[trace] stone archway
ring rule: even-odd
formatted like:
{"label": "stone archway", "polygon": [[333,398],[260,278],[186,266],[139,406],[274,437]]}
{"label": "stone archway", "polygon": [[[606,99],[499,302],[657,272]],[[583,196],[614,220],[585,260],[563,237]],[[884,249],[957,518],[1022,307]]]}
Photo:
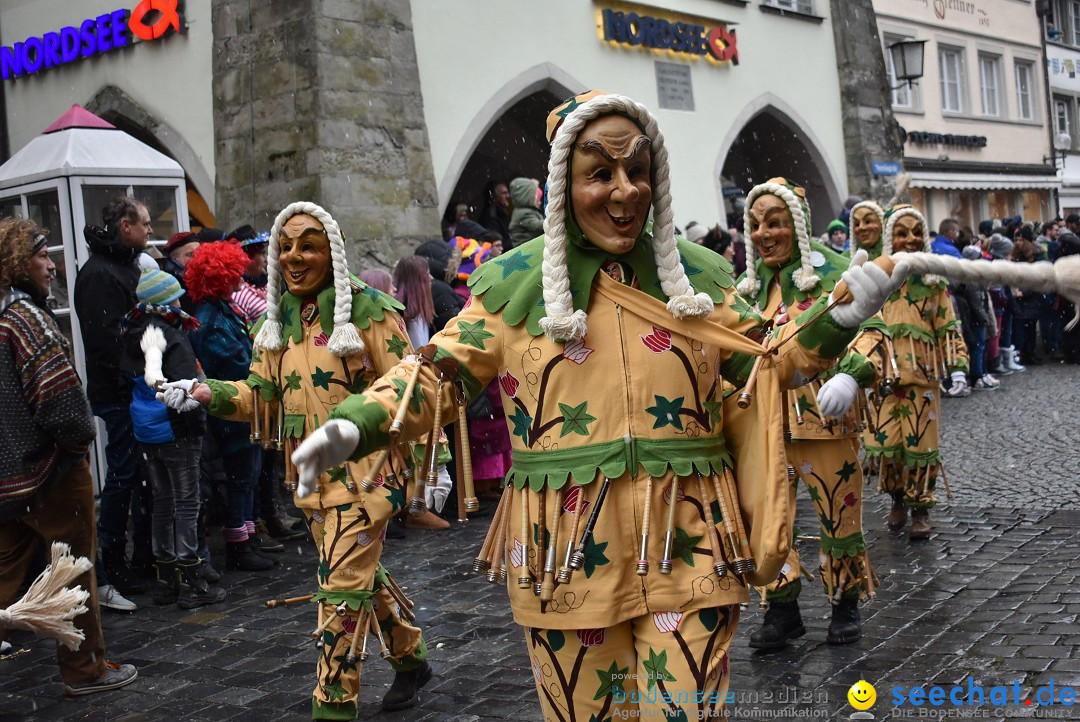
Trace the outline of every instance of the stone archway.
{"label": "stone archway", "polygon": [[194,150],[174,128],[151,113],[119,88],[109,85],[98,91],[85,105],[86,109],[150,146],[177,161],[185,171],[191,220],[199,225],[213,224],[215,209],[215,188],[213,178],[203,165]]}
{"label": "stone archway", "polygon": [[755,185],[776,176],[783,176],[802,185],[806,189],[815,235],[823,232],[843,204],[836,173],[821,151],[819,143],[807,126],[788,108],[775,97],[763,96],[747,106],[734,124],[719,153],[715,177],[719,193],[729,201],[728,210],[736,188],[746,192]]}

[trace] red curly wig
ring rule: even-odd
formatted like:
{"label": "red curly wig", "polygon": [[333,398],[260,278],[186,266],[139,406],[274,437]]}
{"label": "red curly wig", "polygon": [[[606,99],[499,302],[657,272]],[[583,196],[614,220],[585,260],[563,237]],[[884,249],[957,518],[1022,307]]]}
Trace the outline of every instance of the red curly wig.
{"label": "red curly wig", "polygon": [[235,286],[250,263],[250,259],[236,240],[205,243],[199,246],[185,268],[184,275],[188,293],[194,302],[199,303],[208,297],[213,298],[230,299]]}

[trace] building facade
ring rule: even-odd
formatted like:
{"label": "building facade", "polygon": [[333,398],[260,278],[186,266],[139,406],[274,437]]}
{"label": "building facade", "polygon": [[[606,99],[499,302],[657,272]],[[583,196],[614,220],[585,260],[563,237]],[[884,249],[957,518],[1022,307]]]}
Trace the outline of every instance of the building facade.
{"label": "building facade", "polygon": [[[893,111],[905,137],[904,166],[911,178],[909,193],[913,203],[924,211],[932,229],[949,216],[974,229],[983,219],[999,219],[1020,215],[1026,220],[1045,220],[1057,212],[1055,193],[1060,185],[1052,161],[1047,119],[1046,82],[1041,23],[1035,3],[1028,0],[873,0],[891,82]],[[911,88],[896,81],[895,61],[887,47],[902,40],[925,40],[924,77]]]}
{"label": "building facade", "polygon": [[1077,125],[1080,106],[1080,0],[1048,0],[1042,6],[1047,58],[1047,71],[1051,96],[1049,121],[1058,174],[1062,181],[1059,210],[1062,215],[1080,212],[1080,133]]}

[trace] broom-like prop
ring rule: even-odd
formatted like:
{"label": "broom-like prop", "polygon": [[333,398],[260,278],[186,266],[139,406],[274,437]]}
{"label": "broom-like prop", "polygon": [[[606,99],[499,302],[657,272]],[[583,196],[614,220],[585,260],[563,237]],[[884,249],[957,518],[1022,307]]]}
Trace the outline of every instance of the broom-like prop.
{"label": "broom-like prop", "polygon": [[893,253],[893,259],[898,262],[906,261],[912,273],[924,274],[931,273],[941,275],[957,281],[974,283],[983,286],[998,284],[1044,293],[1056,293],[1064,297],[1074,304],[1075,312],[1073,319],[1064,327],[1070,331],[1080,320],[1080,256],[1068,256],[1060,258],[1053,264],[1044,261],[1031,263],[1002,261],[963,260],[952,257],[927,253]]}
{"label": "broom-like prop", "polygon": [[74,618],[87,612],[86,602],[91,594],[79,586],[67,588],[72,581],[92,568],[94,563],[84,557],[72,557],[68,543],[54,542],[51,547],[51,562],[32,584],[24,596],[6,609],[0,609],[0,627],[8,629],[21,629],[45,636],[52,637],[73,651],[77,651],[85,637],[83,631],[74,626]]}

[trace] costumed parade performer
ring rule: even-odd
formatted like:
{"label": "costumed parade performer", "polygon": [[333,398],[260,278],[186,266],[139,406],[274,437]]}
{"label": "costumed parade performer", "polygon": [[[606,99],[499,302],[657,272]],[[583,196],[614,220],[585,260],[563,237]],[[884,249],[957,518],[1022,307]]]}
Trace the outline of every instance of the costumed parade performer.
{"label": "costumed parade performer", "polygon": [[[807,385],[783,391],[783,417],[787,459],[806,486],[820,524],[819,572],[833,612],[826,640],[834,645],[852,643],[862,635],[857,602],[874,594],[875,581],[862,531],[862,474],[858,453],[862,406],[853,405],[863,387],[869,387],[877,380],[877,366],[869,359],[884,342],[884,325],[877,315],[862,324],[861,332],[836,365]],[[827,298],[850,263],[848,258],[811,239],[810,211],[803,189],[780,177],[754,187],[747,196],[745,214],[747,271],[736,286],[740,293],[755,304],[755,310],[781,327],[820,298]],[[781,575],[767,590],[768,607],[761,627],[750,636],[751,648],[775,649],[806,633],[798,606],[802,569],[798,552],[793,545]],[[794,524],[796,483],[792,482],[789,508]]]}
{"label": "costumed parade performer", "polygon": [[[887,273],[876,267],[854,267],[847,277],[854,299],[827,312],[825,297],[805,311],[804,324],[789,324],[768,338],[770,352],[747,334],[761,335],[762,319],[734,290],[728,263],[708,250],[675,238],[667,150],[656,120],[646,108],[626,97],[592,92],[566,101],[548,116],[550,202],[543,236],[483,264],[470,278],[472,302],[429,344],[366,390],[343,401],[293,455],[303,490],[321,470],[426,433],[450,417],[459,390],[470,399],[497,377],[511,433],[513,469],[474,569],[486,571],[489,581],[506,580],[515,621],[523,627],[544,716],[550,720],[605,719],[617,714],[690,718],[717,716],[729,681],[728,651],[749,586],[773,580],[787,555],[791,534],[787,513],[788,481],[781,434],[779,390],[798,375],[813,376],[839,356],[894,286]],[[758,389],[738,428],[726,427],[720,377],[751,394],[751,375]]]}
{"label": "costumed parade performer", "polygon": [[[869,423],[863,439],[870,473],[877,476],[879,488],[894,499],[887,522],[891,530],[903,529],[910,511],[912,521],[908,535],[911,540],[927,539],[932,531],[928,512],[937,502],[936,489],[943,472],[939,440],[940,386],[944,372],[955,386],[967,385],[968,354],[944,278],[935,274],[913,275],[890,297],[882,312],[891,340],[892,352],[883,363],[882,376],[891,380],[885,388],[870,392]],[[908,204],[891,207],[884,215],[882,255],[908,251],[931,253],[924,215]]]}
{"label": "costumed parade performer", "polygon": [[[249,375],[244,382],[190,381],[166,383],[165,402],[174,408],[182,407],[189,396],[208,406],[210,415],[250,423],[252,440],[276,445],[286,451],[285,481],[295,488],[296,471],[288,459],[298,443],[326,423],[329,410],[352,393],[363,391],[413,351],[396,300],[367,286],[348,272],[343,234],[330,214],[315,203],[293,203],[278,214],[270,235],[267,313],[257,328]],[[320,652],[312,704],[313,719],[350,720],[356,718],[361,667],[372,636],[397,673],[383,701],[383,710],[400,710],[416,705],[419,688],[433,677],[420,629],[410,624],[412,605],[379,562],[387,521],[405,506],[406,454],[394,458],[384,474],[378,476],[373,459],[362,455],[335,465],[319,477],[318,489],[295,501],[305,515],[319,551],[318,584],[318,627],[313,634]],[[370,492],[360,489],[361,478],[368,482]]]}

